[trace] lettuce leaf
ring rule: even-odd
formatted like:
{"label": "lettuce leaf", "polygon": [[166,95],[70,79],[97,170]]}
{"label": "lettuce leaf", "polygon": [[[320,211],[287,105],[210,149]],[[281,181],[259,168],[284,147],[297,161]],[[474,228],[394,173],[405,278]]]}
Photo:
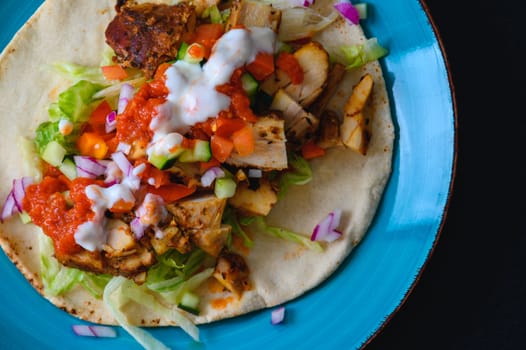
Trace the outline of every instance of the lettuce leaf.
{"label": "lettuce leaf", "polygon": [[319,252],[323,252],[323,247],[317,242],[309,240],[310,238],[295,232],[288,230],[284,228],[272,226],[268,226],[264,218],[260,216],[256,216],[249,219],[245,219],[242,223],[248,225],[253,223],[257,226],[259,230],[274,237],[300,244],[312,250]]}
{"label": "lettuce leaf", "polygon": [[388,50],[379,44],[377,38],[369,38],[364,44],[360,44],[349,46],[343,46],[341,49],[345,57],[346,68],[350,69],[362,66],[370,62],[378,59],[387,55],[388,54]]}
{"label": "lettuce leaf", "polygon": [[306,184],[311,181],[312,177],[312,171],[308,162],[303,158],[295,153],[291,153],[288,160],[289,166],[289,170],[281,175],[279,182],[279,186],[278,199],[282,199],[286,194],[291,185],[302,185]]}
{"label": "lettuce leaf", "polygon": [[72,268],[66,267],[59,263],[54,257],[54,249],[52,240],[42,232],[39,236],[40,262],[42,279],[44,286],[44,290],[46,295],[58,296],[67,292],[80,283],[96,298],[101,298],[104,289],[111,277],[107,275],[97,275]]}
{"label": "lettuce leaf", "polygon": [[[86,80],[95,83],[104,83],[105,79],[103,75],[100,67],[84,66],[72,63],[64,62],[59,62],[51,65],[52,70],[68,79],[73,81]],[[107,60],[104,56],[102,60]],[[113,50],[111,53],[113,54]]]}

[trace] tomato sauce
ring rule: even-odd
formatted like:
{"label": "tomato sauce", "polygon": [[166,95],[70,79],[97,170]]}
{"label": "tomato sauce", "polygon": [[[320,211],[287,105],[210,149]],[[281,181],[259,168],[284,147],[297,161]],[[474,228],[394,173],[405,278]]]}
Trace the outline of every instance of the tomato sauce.
{"label": "tomato sauce", "polygon": [[[70,181],[62,177],[54,177],[49,175],[44,177],[41,183],[28,186],[23,203],[23,208],[29,215],[35,224],[42,228],[43,232],[53,240],[56,253],[59,255],[66,254],[75,254],[83,249],[75,242],[74,235],[78,226],[83,223],[93,218],[94,213],[91,209],[91,203],[84,192],[87,185],[94,184],[100,184],[100,181],[84,178],[78,178]],[[69,200],[63,193],[69,190]]]}
{"label": "tomato sauce", "polygon": [[160,105],[164,103],[169,92],[165,84],[165,78],[163,74],[158,74],[154,80],[143,85],[128,104],[124,112],[117,116],[116,137],[117,142],[123,142],[129,144],[139,143],[144,145],[148,144],[154,134],[149,127],[152,119],[157,113],[156,108]]}

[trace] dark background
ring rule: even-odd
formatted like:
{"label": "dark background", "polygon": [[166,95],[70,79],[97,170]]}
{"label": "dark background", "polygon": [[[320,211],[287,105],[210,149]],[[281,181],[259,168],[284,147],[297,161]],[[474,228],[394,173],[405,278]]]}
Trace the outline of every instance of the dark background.
{"label": "dark background", "polygon": [[453,191],[446,220],[436,248],[412,293],[400,309],[380,333],[371,341],[366,350],[389,349],[526,349],[526,223],[525,204],[526,122],[526,13],[518,0],[498,2],[494,0],[463,1],[426,0],[427,7],[442,40],[448,60],[456,97],[458,130],[457,165]]}

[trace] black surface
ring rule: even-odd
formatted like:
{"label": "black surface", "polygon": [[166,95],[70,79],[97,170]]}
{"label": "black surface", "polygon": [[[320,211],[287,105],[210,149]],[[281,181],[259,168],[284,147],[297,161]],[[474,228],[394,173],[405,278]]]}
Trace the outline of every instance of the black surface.
{"label": "black surface", "polygon": [[365,349],[526,349],[526,215],[525,211],[526,115],[526,17],[520,1],[481,1],[459,2],[439,0],[426,0],[427,6],[436,25],[446,51],[456,93],[458,125],[458,156],[455,183],[447,218],[437,246],[418,283],[405,303],[377,337]]}

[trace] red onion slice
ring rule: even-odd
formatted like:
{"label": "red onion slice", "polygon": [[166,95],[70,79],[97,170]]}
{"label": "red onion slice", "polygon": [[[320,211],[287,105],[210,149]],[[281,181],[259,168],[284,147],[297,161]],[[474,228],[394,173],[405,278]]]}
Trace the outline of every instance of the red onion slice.
{"label": "red onion slice", "polygon": [[118,335],[115,329],[107,326],[91,325],[73,325],[72,328],[74,333],[79,336],[97,337],[101,337],[114,338]]}
{"label": "red onion slice", "polygon": [[131,150],[131,145],[127,143],[121,142],[117,145],[117,149],[115,149],[119,152],[121,152],[127,155]]}
{"label": "red onion slice", "polygon": [[129,161],[124,153],[121,152],[117,152],[112,154],[112,158],[123,173],[126,176],[130,176],[132,173],[133,168],[132,165]]}
{"label": "red onion slice", "polygon": [[111,111],[106,117],[105,125],[105,129],[106,133],[108,133],[113,132],[116,128],[117,124],[117,120],[116,119],[117,114],[115,111]]}
{"label": "red onion slice", "polygon": [[284,320],[285,316],[285,308],[286,307],[282,306],[278,308],[273,310],[271,314],[271,324],[274,325],[281,323]]}
{"label": "red onion slice", "polygon": [[122,85],[119,98],[118,104],[118,108],[117,113],[119,114],[123,113],[127,105],[132,98],[134,93],[134,89],[132,85],[131,85],[127,83]]}
{"label": "red onion slice", "polygon": [[352,23],[355,24],[359,24],[360,16],[359,11],[353,6],[351,2],[341,2],[336,4],[335,3],[334,7],[341,15]]}
{"label": "red onion slice", "polygon": [[201,184],[205,187],[207,187],[211,185],[216,178],[224,177],[225,175],[224,171],[219,167],[213,167],[209,169],[202,175],[201,180]]}
{"label": "red onion slice", "polygon": [[74,161],[76,165],[77,173],[78,176],[81,177],[89,178],[93,179],[97,177],[105,174],[107,166],[104,161],[98,160],[95,158],[87,156],[74,156]]}
{"label": "red onion slice", "polygon": [[22,178],[13,180],[13,185],[12,189],[13,197],[18,212],[22,212],[23,211],[22,206],[23,199],[25,195],[25,191],[27,186],[33,182],[32,178],[28,177],[24,177]]}
{"label": "red onion slice", "polygon": [[341,237],[342,233],[339,231],[337,229],[340,224],[342,211],[338,209],[328,214],[320,223],[316,225],[311,236],[311,241],[321,241],[332,242],[337,239]]}
{"label": "red onion slice", "polygon": [[0,222],[2,222],[13,215],[17,210],[12,190],[8,195],[4,204],[2,211],[0,215]]}

